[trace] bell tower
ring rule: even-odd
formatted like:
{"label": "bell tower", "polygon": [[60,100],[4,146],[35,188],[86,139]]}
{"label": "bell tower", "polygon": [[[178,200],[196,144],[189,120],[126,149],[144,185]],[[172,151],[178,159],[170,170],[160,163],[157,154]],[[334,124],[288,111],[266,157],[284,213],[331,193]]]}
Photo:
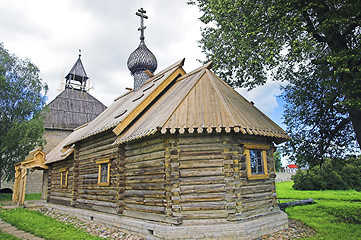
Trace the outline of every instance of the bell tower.
{"label": "bell tower", "polygon": [[88,78],[81,60],[81,51],[79,48],[79,57],[74,65],[70,71],[65,78],[66,80],[65,88],[68,89],[72,89],[86,92],[86,85]]}

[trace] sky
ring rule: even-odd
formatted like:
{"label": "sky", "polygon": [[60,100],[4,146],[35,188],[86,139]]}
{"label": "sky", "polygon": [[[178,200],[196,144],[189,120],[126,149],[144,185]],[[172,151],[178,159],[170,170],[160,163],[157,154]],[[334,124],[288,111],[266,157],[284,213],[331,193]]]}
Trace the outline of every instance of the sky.
{"label": "sky", "polygon": [[[197,19],[202,15],[196,6],[188,5],[186,0],[135,0],[131,1],[107,0],[79,0],[75,1],[65,0],[0,0],[0,40],[10,52],[21,58],[29,58],[40,70],[41,79],[48,84],[49,90],[47,94],[48,102],[54,99],[64,88],[65,77],[68,73],[78,58],[79,50],[81,48],[81,57],[86,73],[90,79],[88,83],[89,93],[108,106],[112,103],[114,99],[123,94],[126,87],[133,87],[133,79],[126,65],[128,57],[138,46],[140,33],[138,29],[140,25],[140,18],[134,14],[142,6],[147,12],[148,19],[145,20],[145,43],[157,58],[158,64],[157,72],[184,58],[186,58],[184,68],[187,73],[202,65],[196,60],[206,60],[197,41],[201,39],[201,27],[205,26]],[[286,129],[282,123],[283,101],[278,97],[280,93],[279,82],[269,81],[265,85],[250,91],[243,89],[235,89],[242,95],[283,128]]]}

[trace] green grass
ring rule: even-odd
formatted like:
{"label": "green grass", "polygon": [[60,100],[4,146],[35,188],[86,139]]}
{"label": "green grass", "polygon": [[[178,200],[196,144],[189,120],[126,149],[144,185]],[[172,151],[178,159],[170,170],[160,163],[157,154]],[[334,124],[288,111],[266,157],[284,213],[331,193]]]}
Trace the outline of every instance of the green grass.
{"label": "green grass", "polygon": [[15,240],[20,240],[20,239],[15,237],[10,234],[0,231],[0,239]]}
{"label": "green grass", "polygon": [[7,222],[21,230],[25,231],[42,238],[55,240],[66,239],[83,240],[87,239],[92,240],[99,240],[103,238],[90,235],[82,230],[76,228],[72,225],[59,222],[52,218],[44,215],[37,211],[30,210],[18,208],[7,210],[0,210],[0,216],[3,220],[3,221]]}
{"label": "green grass", "polygon": [[[25,194],[25,200],[40,200],[41,198],[41,193],[33,193],[29,194]],[[0,201],[12,201],[12,194],[10,193],[1,193],[0,196]]]}
{"label": "green grass", "polygon": [[338,239],[361,239],[361,192],[353,191],[298,191],[293,189],[292,186],[293,182],[276,183],[277,195],[279,199],[298,200],[313,198],[316,203],[311,205],[299,206],[290,207],[286,208],[286,212],[290,218],[298,220],[306,224],[315,230],[318,233],[310,239],[331,239],[329,240]]}

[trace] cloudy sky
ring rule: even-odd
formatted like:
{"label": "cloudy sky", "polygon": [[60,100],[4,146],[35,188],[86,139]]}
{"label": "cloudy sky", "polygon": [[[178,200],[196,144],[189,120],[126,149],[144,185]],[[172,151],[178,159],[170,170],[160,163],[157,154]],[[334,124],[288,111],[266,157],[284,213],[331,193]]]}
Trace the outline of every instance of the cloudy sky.
{"label": "cloudy sky", "polygon": [[[184,69],[188,72],[202,65],[196,59],[204,60],[204,56],[198,46],[197,40],[201,38],[200,29],[203,25],[198,19],[201,15],[197,7],[186,4],[187,0],[135,0],[131,1],[107,0],[79,0],[75,1],[65,0],[0,0],[0,40],[9,51],[22,58],[28,58],[40,68],[42,79],[49,85],[48,100],[49,102],[64,89],[64,78],[78,58],[78,48],[82,51],[82,61],[90,81],[90,93],[108,106],[112,103],[115,98],[124,93],[126,87],[133,87],[133,80],[126,65],[127,60],[131,52],[136,49],[139,43],[139,35],[138,28],[141,20],[134,13],[142,6],[147,12],[148,18],[145,22],[145,43],[158,59],[158,68],[156,72],[161,70],[181,59],[186,58]],[[249,92],[242,89],[236,89],[247,99],[254,102],[256,106],[273,120],[283,127],[281,118],[282,110],[282,104],[276,96],[280,94],[279,83],[275,82],[270,82]]]}

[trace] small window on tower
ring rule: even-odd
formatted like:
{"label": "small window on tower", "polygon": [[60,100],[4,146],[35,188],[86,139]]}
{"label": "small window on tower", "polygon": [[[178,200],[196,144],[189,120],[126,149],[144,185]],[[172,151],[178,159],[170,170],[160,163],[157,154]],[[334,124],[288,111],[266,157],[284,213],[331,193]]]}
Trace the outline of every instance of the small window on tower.
{"label": "small window on tower", "polygon": [[256,179],[264,179],[269,177],[268,173],[267,158],[267,154],[266,150],[270,149],[270,146],[266,145],[254,144],[244,144],[244,152],[246,156],[247,170],[247,176],[249,180]]}
{"label": "small window on tower", "polygon": [[110,184],[110,169],[111,165],[110,160],[108,157],[107,159],[103,159],[99,160],[96,161],[96,164],[98,164],[98,185],[101,186],[109,186]]}

